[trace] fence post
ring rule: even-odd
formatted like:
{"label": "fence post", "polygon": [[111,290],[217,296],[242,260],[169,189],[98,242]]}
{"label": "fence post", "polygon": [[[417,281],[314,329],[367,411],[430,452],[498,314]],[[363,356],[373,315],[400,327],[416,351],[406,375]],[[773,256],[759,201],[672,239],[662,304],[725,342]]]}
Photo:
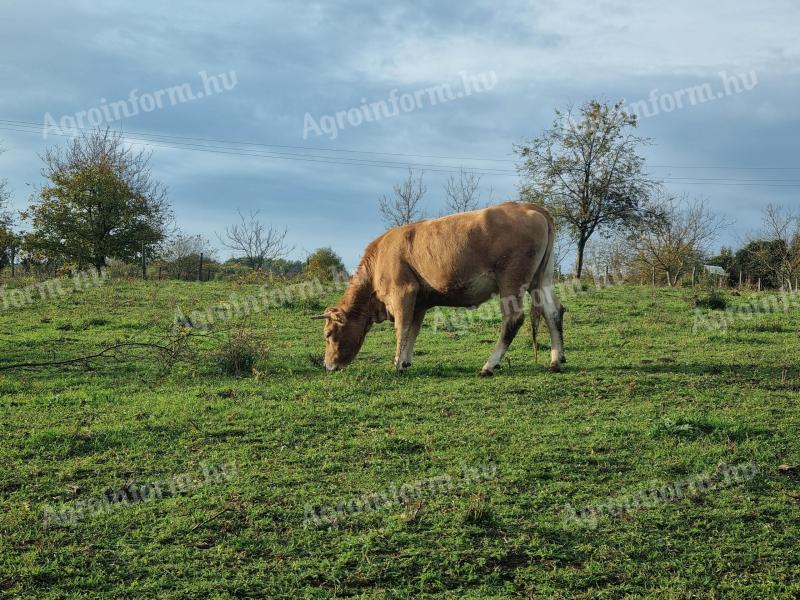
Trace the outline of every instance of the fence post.
{"label": "fence post", "polygon": [[142,276],[143,280],[147,279],[146,268],[145,242],[143,241],[142,240],[141,251],[141,256]]}
{"label": "fence post", "polygon": [[692,273],[691,287],[694,288],[695,286],[696,266],[693,266]]}
{"label": "fence post", "polygon": [[760,292],[761,290],[761,279],[759,276],[757,286],[757,291]]}
{"label": "fence post", "polygon": [[202,282],[203,281],[202,277],[203,263],[204,256],[202,252],[201,251],[199,261],[198,278],[198,282]]}

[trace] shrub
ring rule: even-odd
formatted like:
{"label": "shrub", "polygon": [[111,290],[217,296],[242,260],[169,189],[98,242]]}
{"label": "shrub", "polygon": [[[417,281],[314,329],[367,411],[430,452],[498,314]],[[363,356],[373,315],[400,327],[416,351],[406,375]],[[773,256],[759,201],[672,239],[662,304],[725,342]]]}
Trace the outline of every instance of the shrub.
{"label": "shrub", "polygon": [[217,365],[224,374],[235,376],[250,374],[258,363],[266,359],[268,353],[268,349],[264,339],[258,336],[250,330],[239,329],[228,333],[227,338],[215,352],[215,357]]}
{"label": "shrub", "polygon": [[112,259],[108,261],[107,270],[107,276],[113,279],[141,279],[142,275],[141,264],[127,263]]}
{"label": "shrub", "polygon": [[722,294],[719,290],[714,289],[694,296],[694,305],[698,308],[706,308],[714,310],[724,310],[727,306],[727,300],[724,294]]}
{"label": "shrub", "polygon": [[322,281],[329,281],[333,279],[334,273],[344,273],[345,269],[343,261],[330,247],[316,249],[308,258],[304,271],[305,277],[318,279]]}

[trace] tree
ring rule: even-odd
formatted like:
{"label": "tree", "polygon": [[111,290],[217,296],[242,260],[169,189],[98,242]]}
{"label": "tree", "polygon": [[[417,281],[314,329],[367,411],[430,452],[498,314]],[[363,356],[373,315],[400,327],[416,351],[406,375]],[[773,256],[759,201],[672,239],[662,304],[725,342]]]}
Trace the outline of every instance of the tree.
{"label": "tree", "polygon": [[718,255],[706,258],[706,264],[723,268],[728,274],[728,280],[730,285],[736,285],[742,272],[739,264],[737,264],[736,257],[731,247],[722,246]]}
{"label": "tree", "polygon": [[285,239],[287,234],[287,229],[280,230],[272,226],[267,226],[258,219],[259,210],[252,210],[246,215],[237,209],[240,218],[240,222],[226,228],[224,236],[218,236],[222,244],[240,256],[246,265],[256,270],[263,270],[267,263],[283,258],[295,248],[287,246]]}
{"label": "tree", "polygon": [[605,279],[606,268],[616,283],[622,282],[630,278],[635,261],[634,251],[628,237],[621,232],[609,237],[602,237],[592,241],[586,246],[586,260],[585,265],[589,266],[595,279]]}
{"label": "tree", "polygon": [[480,195],[479,190],[481,177],[474,172],[460,169],[458,177],[451,175],[446,182],[444,188],[446,199],[446,208],[449,213],[456,213],[472,211],[478,208]]}
{"label": "tree", "polygon": [[191,236],[181,234],[177,234],[163,245],[159,253],[159,257],[163,262],[170,277],[181,279],[194,280],[198,275],[200,266],[201,254],[205,265],[213,261],[215,252],[207,239],[200,235]]}
{"label": "tree", "polygon": [[[10,199],[11,195],[6,178],[0,178],[0,269],[4,268],[10,263],[12,250],[16,242],[15,236],[12,229],[14,220],[13,215],[10,209]],[[4,153],[4,149],[0,147],[0,154]]]}
{"label": "tree", "polygon": [[559,222],[567,226],[575,242],[577,251],[576,276],[581,277],[586,244],[596,232],[607,230],[615,226],[634,226],[653,213],[648,197],[655,184],[644,172],[644,160],[637,152],[648,140],[632,134],[637,124],[636,116],[624,111],[622,102],[610,105],[592,99],[579,109],[576,122],[573,108],[556,111],[552,127],[536,138],[515,146],[515,152],[522,158],[517,167],[522,180],[520,195],[525,200],[545,204]]}
{"label": "tree", "polygon": [[[11,215],[9,208],[10,197],[11,195],[8,186],[8,181],[4,178],[0,178],[0,226],[10,225]],[[5,152],[4,148],[0,147],[0,156]]]}
{"label": "tree", "polygon": [[385,224],[389,228],[409,224],[421,219],[425,216],[419,205],[427,190],[423,180],[423,172],[416,173],[413,169],[409,169],[408,176],[402,183],[393,186],[393,197],[382,196],[379,202],[379,209]]}
{"label": "tree", "polygon": [[664,208],[660,219],[654,220],[630,237],[636,253],[636,260],[650,268],[665,273],[669,287],[676,285],[684,274],[703,260],[710,244],[720,230],[728,224],[715,214],[701,201],[690,202],[683,198],[665,197],[662,204]]}
{"label": "tree", "polygon": [[330,247],[324,247],[316,250],[309,256],[304,271],[306,276],[324,281],[330,281],[337,274],[346,272],[344,264],[340,256],[333,251]]}
{"label": "tree", "polygon": [[735,262],[737,267],[752,284],[760,279],[763,287],[768,288],[779,288],[786,284],[779,276],[779,272],[771,266],[780,264],[786,251],[785,244],[783,240],[752,240],[735,253]]}
{"label": "tree", "polygon": [[800,270],[800,216],[796,211],[771,204],[762,211],[762,228],[759,238],[760,243],[750,244],[746,247],[750,255],[750,262],[759,267],[759,270],[766,273],[773,286],[783,289],[787,282],[791,290],[792,280]]}
{"label": "tree", "polygon": [[31,221],[33,228],[26,241],[33,252],[51,259],[87,260],[99,270],[105,266],[108,258],[130,261],[138,258],[144,246],[149,254],[155,254],[155,246],[166,237],[172,215],[167,202],[166,188],[152,178],[149,165],[151,153],[144,151],[136,152],[124,144],[122,136],[107,129],[83,134],[65,148],[49,148],[43,157],[44,166],[42,174],[49,181],[38,193],[22,217]]}

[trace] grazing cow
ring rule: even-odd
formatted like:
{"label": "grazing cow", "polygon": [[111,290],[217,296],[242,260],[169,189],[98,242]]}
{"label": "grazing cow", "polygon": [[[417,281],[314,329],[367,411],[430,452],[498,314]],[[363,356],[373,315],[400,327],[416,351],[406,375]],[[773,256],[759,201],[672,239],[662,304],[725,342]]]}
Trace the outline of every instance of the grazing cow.
{"label": "grazing cow", "polygon": [[495,348],[480,372],[484,377],[493,375],[506,351],[524,321],[523,298],[526,291],[532,296],[531,319],[534,347],[539,316],[543,315],[551,337],[551,371],[559,371],[564,358],[562,337],[563,309],[553,291],[553,263],[554,224],[551,215],[541,206],[524,203],[507,202],[489,208],[427,220],[391,229],[369,244],[358,268],[340,302],[317,317],[326,320],[325,331],[326,342],[325,367],[331,371],[343,368],[356,357],[371,326],[388,319],[394,322],[397,340],[395,366],[400,372],[410,366],[414,344],[427,310],[435,306],[474,307],[499,294],[502,314],[501,334]]}

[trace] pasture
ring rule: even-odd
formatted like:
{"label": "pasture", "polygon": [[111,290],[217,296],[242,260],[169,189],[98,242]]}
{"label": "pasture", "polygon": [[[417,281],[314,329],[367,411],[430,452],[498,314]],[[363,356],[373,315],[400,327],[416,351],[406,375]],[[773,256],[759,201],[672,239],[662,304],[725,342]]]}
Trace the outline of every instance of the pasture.
{"label": "pasture", "polygon": [[[0,596],[49,598],[364,597],[368,598],[797,597],[800,591],[797,543],[800,533],[800,367],[800,309],[728,319],[727,330],[697,328],[691,290],[614,287],[563,296],[567,363],[562,374],[547,373],[545,347],[533,365],[527,320],[497,377],[477,377],[498,335],[499,317],[469,319],[464,326],[435,327],[430,313],[418,340],[413,367],[401,376],[392,371],[394,336],[388,322],[374,328],[357,360],[345,371],[329,374],[321,369],[322,324],[308,318],[336,299],[334,294],[213,325],[219,336],[191,338],[197,353],[170,366],[148,347],[73,365],[0,371]],[[152,340],[169,330],[176,310],[201,310],[236,294],[256,294],[256,284],[109,281],[102,286],[0,312],[0,366],[84,356],[119,340]],[[647,489],[718,472],[721,465],[755,464],[754,477],[581,523],[564,518],[566,505],[579,509]],[[60,511],[120,490],[189,474],[185,490],[84,514],[73,523],[45,522],[48,506]],[[365,510],[342,511],[336,518],[308,520],[307,506],[326,506],[442,476],[457,484]],[[220,371],[214,352],[244,329],[260,332],[268,351],[247,374],[236,378]],[[207,466],[232,465],[225,477],[203,481]],[[465,481],[463,470],[490,466],[492,475]],[[768,294],[727,296],[734,307]]]}

